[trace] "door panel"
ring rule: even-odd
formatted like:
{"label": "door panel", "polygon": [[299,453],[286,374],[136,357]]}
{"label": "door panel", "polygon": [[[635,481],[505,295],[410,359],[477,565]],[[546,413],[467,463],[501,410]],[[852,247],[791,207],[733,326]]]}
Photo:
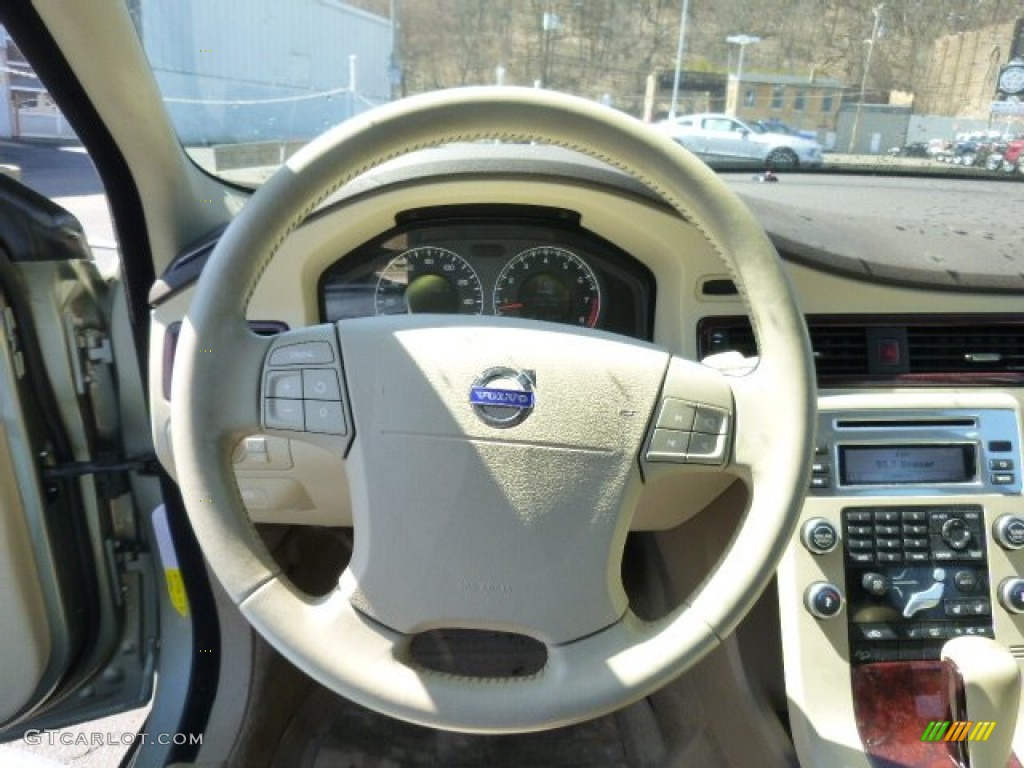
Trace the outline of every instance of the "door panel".
{"label": "door panel", "polygon": [[70,214],[14,182],[0,178],[0,489],[0,687],[0,741],[17,738],[28,728],[50,728],[95,718],[141,705],[150,697],[157,648],[156,603],[152,562],[131,492],[130,473],[144,464],[124,457],[118,420],[118,397],[109,325],[111,292],[96,270],[78,224]]}

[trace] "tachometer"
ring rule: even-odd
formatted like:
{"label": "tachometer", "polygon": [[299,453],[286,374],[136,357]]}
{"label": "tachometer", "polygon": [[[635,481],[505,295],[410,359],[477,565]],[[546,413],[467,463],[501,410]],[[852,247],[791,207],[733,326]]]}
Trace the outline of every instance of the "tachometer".
{"label": "tachometer", "polygon": [[598,281],[592,269],[576,254],[566,249],[552,246],[542,246],[529,249],[518,254],[503,268],[496,282],[493,297],[495,314],[557,322],[592,327],[596,325],[601,311],[601,295]]}
{"label": "tachometer", "polygon": [[483,310],[483,291],[479,278],[470,264],[456,253],[445,248],[422,246],[405,251],[391,260],[379,273],[375,296],[375,309],[377,314],[426,313],[480,314]]}

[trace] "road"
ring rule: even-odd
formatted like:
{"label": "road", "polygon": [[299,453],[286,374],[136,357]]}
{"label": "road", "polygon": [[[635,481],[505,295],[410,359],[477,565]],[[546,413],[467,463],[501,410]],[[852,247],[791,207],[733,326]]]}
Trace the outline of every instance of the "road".
{"label": "road", "polygon": [[[21,167],[21,182],[73,213],[83,226],[100,270],[105,275],[112,275],[117,269],[116,247],[112,222],[100,180],[90,160],[80,146],[47,142],[12,142],[0,140],[0,165],[11,164]],[[37,737],[33,735],[0,747],[0,766],[16,768],[110,768],[117,765],[127,748],[119,744],[140,729],[148,712],[148,707]]]}

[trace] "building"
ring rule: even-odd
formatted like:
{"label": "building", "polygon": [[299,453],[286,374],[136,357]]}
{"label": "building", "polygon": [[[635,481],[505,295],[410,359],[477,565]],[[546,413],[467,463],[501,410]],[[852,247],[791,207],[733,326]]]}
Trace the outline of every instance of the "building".
{"label": "building", "polygon": [[740,76],[730,75],[726,91],[725,112],[745,120],[763,120],[780,121],[799,131],[810,132],[823,136],[835,130],[836,120],[841,103],[844,86],[840,81],[829,78],[812,78],[797,76],[760,74],[743,72]]}
{"label": "building", "polygon": [[52,138],[75,139],[74,134],[42,84],[4,28],[0,25],[0,138]]}
{"label": "building", "polygon": [[[127,0],[129,9],[182,141],[192,145],[256,143],[272,136],[303,142],[353,115],[392,99],[394,26],[391,19],[364,11],[337,0],[293,0],[287,4],[274,0],[182,0]],[[30,137],[70,138],[74,135],[11,39],[0,27],[0,137]],[[187,53],[169,46],[163,33],[170,28],[196,43]],[[309,13],[294,12],[299,3],[309,6]],[[280,45],[281,40],[295,40],[293,45]]]}
{"label": "building", "polygon": [[[283,136],[296,141],[307,140],[335,124],[392,98],[393,20],[367,12],[336,0],[296,0],[287,4],[274,0],[177,0],[173,4],[158,0],[128,0],[130,10],[182,141],[187,144],[250,143]],[[188,52],[169,44],[169,39],[191,38],[196,44]],[[301,14],[295,11],[298,4],[306,6]]]}

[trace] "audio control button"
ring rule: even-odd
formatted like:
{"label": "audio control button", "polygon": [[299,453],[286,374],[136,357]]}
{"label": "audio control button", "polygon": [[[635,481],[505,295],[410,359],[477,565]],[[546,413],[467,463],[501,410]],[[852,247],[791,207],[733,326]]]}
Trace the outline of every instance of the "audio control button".
{"label": "audio control button", "polygon": [[993,535],[1001,547],[1008,550],[1016,550],[1024,548],[1024,518],[1016,515],[1002,515],[995,522],[993,526]]}
{"label": "audio control button", "polygon": [[972,539],[972,534],[965,520],[958,518],[951,518],[944,522],[941,529],[941,536],[943,540],[951,549],[959,551],[967,548]]}
{"label": "audio control button", "polygon": [[801,533],[801,539],[804,545],[812,554],[819,555],[830,553],[837,547],[839,540],[839,534],[835,527],[830,521],[820,517],[811,519],[804,524]]}

